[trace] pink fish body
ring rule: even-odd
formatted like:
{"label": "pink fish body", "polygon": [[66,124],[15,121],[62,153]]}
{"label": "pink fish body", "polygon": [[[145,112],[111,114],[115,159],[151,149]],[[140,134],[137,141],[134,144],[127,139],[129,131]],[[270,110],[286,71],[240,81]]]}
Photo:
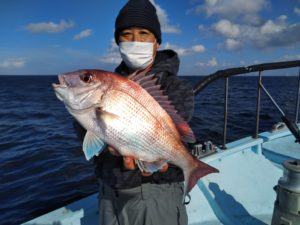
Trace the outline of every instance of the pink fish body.
{"label": "pink fish body", "polygon": [[174,107],[168,99],[168,97],[163,95],[159,85],[155,85],[156,80],[151,76],[145,76],[140,74],[132,75],[127,78],[109,72],[97,70],[81,70],[76,72],[65,74],[59,76],[60,84],[58,85],[53,84],[57,97],[64,102],[68,110],[87,131],[83,145],[83,149],[87,159],[89,159],[96,154],[101,153],[106,143],[116,149],[121,155],[134,157],[139,168],[144,172],[154,172],[160,169],[167,163],[174,164],[182,169],[185,177],[185,195],[189,192],[201,177],[213,172],[218,172],[218,170],[200,161],[192,156],[186,148],[183,142],[194,142],[195,138],[192,131],[188,125],[177,113]]}

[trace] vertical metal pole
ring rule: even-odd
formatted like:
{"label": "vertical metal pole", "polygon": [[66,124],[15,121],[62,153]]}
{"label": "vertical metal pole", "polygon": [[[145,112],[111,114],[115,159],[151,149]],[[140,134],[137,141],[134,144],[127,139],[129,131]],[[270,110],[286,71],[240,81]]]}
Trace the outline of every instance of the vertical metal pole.
{"label": "vertical metal pole", "polygon": [[257,89],[257,97],[256,114],[256,128],[254,136],[254,138],[258,138],[259,127],[260,113],[261,96],[261,85],[260,85],[262,81],[262,74],[260,70],[259,73]]}
{"label": "vertical metal pole", "polygon": [[229,79],[227,76],[225,79],[225,85],[224,102],[224,119],[223,136],[223,144],[222,149],[225,150],[226,148],[227,131],[227,126],[228,110],[228,93]]}
{"label": "vertical metal pole", "polygon": [[299,70],[298,85],[298,93],[296,103],[296,107],[295,120],[296,125],[298,122],[299,109],[300,101],[300,68],[299,66]]}

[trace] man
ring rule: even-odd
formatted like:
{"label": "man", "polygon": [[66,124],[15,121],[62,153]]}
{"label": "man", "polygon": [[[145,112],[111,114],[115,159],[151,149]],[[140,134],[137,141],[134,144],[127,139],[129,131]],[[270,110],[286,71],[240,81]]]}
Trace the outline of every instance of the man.
{"label": "man", "polygon": [[[100,199],[99,224],[104,225],[148,225],[152,224],[159,225],[174,225],[178,224],[183,225],[187,224],[187,215],[185,206],[182,202],[183,194],[183,183],[184,177],[180,168],[170,165],[153,174],[142,173],[137,169],[133,159],[129,157],[121,157],[113,147],[108,146],[107,150],[97,157],[93,157],[96,164],[96,173],[99,180],[100,190]],[[193,110],[193,94],[192,89],[187,82],[179,80],[176,75],[179,68],[179,60],[177,54],[171,50],[158,51],[161,41],[161,31],[155,7],[147,0],[129,0],[120,11],[116,19],[115,26],[115,41],[119,46],[122,62],[114,71],[125,77],[134,72],[142,72],[146,74],[154,74],[158,78],[158,82],[169,97],[182,117],[187,120],[190,120]]]}

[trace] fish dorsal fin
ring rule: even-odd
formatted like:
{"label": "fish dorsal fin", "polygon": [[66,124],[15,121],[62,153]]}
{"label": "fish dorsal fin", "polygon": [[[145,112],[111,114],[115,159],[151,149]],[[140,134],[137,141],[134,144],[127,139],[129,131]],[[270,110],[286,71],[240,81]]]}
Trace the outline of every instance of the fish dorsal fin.
{"label": "fish dorsal fin", "polygon": [[133,73],[135,74],[131,74],[128,78],[133,81],[137,83],[149,93],[160,105],[169,115],[171,117],[175,124],[177,129],[181,136],[182,141],[189,143],[194,143],[196,140],[192,130],[185,120],[179,115],[175,107],[172,103],[168,98],[168,96],[164,95],[164,92],[159,84],[155,84],[157,83],[157,78],[155,78],[155,74],[144,75],[146,74],[144,73]]}
{"label": "fish dorsal fin", "polygon": [[[140,72],[140,73],[137,71],[133,73],[128,76],[128,79],[133,80],[131,81],[138,82],[141,78],[145,78],[149,76],[145,76],[145,72]],[[152,79],[151,77],[150,79]]]}

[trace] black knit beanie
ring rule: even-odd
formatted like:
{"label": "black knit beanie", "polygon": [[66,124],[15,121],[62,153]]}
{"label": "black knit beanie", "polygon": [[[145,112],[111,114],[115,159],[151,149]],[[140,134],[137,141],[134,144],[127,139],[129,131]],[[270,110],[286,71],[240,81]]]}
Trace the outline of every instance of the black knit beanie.
{"label": "black knit beanie", "polygon": [[115,32],[114,34],[116,43],[118,44],[118,38],[121,31],[127,28],[132,27],[139,27],[147,29],[152,32],[155,36],[159,44],[161,44],[161,33],[160,24],[156,13],[156,9],[149,0],[129,0],[123,7],[120,11],[116,19],[115,24]]}

